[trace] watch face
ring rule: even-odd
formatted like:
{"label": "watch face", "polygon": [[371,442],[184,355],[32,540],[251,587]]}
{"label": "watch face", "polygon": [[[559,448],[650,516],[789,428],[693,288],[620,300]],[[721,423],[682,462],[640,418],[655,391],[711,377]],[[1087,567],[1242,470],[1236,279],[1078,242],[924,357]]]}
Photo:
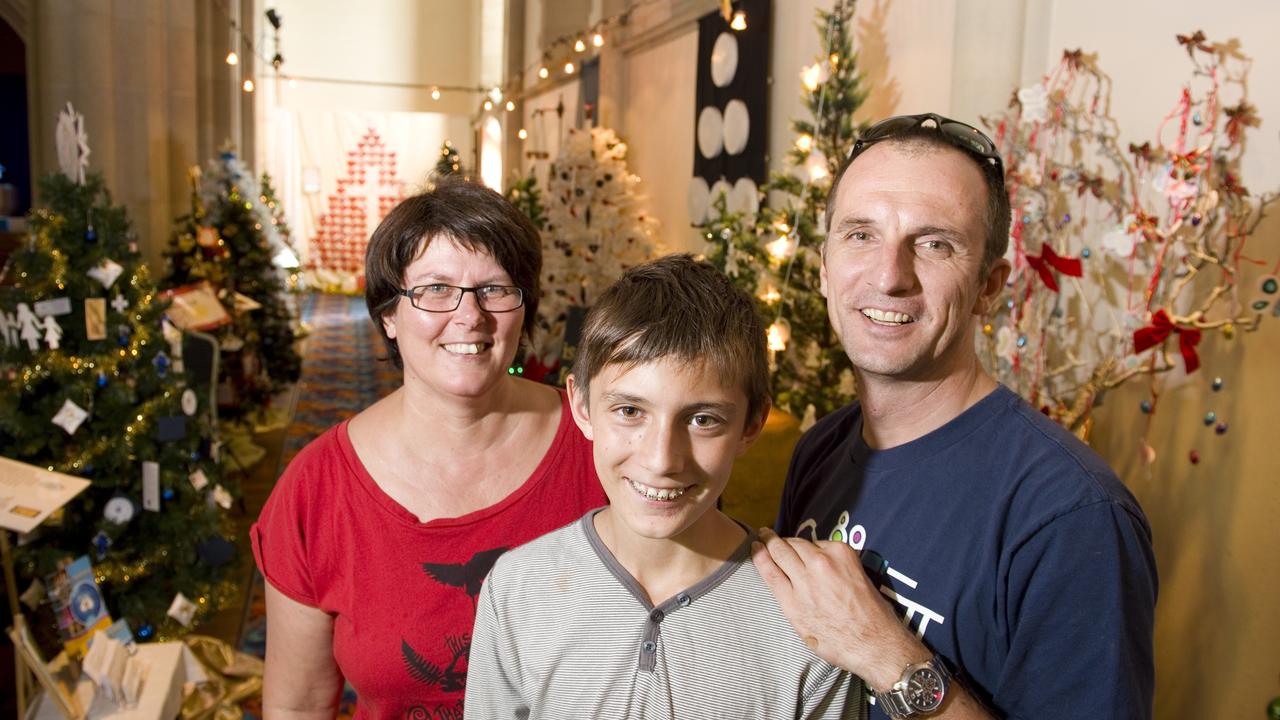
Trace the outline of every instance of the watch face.
{"label": "watch face", "polygon": [[907,701],[916,712],[929,712],[938,708],[943,700],[945,690],[943,680],[939,673],[929,666],[914,670],[909,679],[904,694]]}

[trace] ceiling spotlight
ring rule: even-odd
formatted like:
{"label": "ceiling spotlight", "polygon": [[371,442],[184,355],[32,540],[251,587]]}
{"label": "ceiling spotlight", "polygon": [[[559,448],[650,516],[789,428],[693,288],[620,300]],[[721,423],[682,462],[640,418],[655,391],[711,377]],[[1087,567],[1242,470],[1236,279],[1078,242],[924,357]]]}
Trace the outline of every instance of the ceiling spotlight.
{"label": "ceiling spotlight", "polygon": [[580,38],[575,41],[574,46],[574,50],[579,53],[584,52],[586,48],[585,42]]}
{"label": "ceiling spotlight", "polygon": [[528,138],[528,134],[525,128],[520,128],[517,134],[519,139],[524,140]]}
{"label": "ceiling spotlight", "polygon": [[604,39],[602,33],[595,33],[592,37],[592,45],[597,48],[603,47],[604,43]]}
{"label": "ceiling spotlight", "polygon": [[431,98],[434,100],[439,100],[441,95],[440,91],[437,87],[433,87],[431,91]]}
{"label": "ceiling spotlight", "polygon": [[746,29],[747,25],[745,13],[742,11],[737,11],[734,15],[730,25],[731,28],[736,31],[741,31]]}
{"label": "ceiling spotlight", "polygon": [[288,81],[288,87],[291,88],[296,88],[297,86],[297,80],[294,78],[289,78]]}
{"label": "ceiling spotlight", "polygon": [[545,79],[549,76],[549,72],[548,68],[544,65],[539,67],[538,71],[538,75],[541,79]]}
{"label": "ceiling spotlight", "polygon": [[493,109],[493,104],[491,100],[486,100],[483,106],[485,111],[489,111]]}
{"label": "ceiling spotlight", "polygon": [[242,86],[245,93],[250,93],[254,92],[255,87],[254,83],[252,79],[245,79]]}
{"label": "ceiling spotlight", "polygon": [[515,105],[513,101],[508,100],[505,105],[505,109],[509,112],[515,110]]}
{"label": "ceiling spotlight", "polygon": [[227,55],[225,59],[226,64],[233,66],[237,65],[239,62],[239,57],[235,51],[230,51]]}
{"label": "ceiling spotlight", "polygon": [[564,67],[564,72],[567,74],[573,74],[575,71],[575,65],[571,62],[567,62]]}

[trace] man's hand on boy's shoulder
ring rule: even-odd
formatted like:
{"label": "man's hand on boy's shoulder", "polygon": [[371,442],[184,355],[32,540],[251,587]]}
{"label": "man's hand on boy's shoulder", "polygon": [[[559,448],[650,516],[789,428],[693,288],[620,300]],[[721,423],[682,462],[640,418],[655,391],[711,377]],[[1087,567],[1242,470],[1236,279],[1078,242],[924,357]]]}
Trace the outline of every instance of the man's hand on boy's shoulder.
{"label": "man's hand on boy's shoulder", "polygon": [[[903,625],[891,606],[867,576],[858,553],[845,543],[780,537],[764,527],[752,549],[753,562],[799,636],[821,659],[861,677],[869,688],[885,691],[898,681],[906,666],[927,660],[934,654]],[[993,717],[958,683],[953,683],[937,720]]]}
{"label": "man's hand on boy's shoulder", "polygon": [[768,529],[760,529],[760,542],[753,545],[753,560],[758,571],[777,599],[782,610],[804,642],[820,657],[861,677],[873,688],[887,688],[897,681],[907,663],[925,661],[933,654],[904,627],[890,605],[873,585],[862,567],[858,553],[845,543],[780,537]]}

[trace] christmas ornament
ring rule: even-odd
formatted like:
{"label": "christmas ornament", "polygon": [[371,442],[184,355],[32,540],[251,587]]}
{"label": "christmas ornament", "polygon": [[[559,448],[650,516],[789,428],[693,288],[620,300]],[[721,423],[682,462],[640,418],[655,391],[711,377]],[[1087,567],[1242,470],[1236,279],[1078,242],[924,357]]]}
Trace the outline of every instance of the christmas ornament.
{"label": "christmas ornament", "polygon": [[216,535],[205,540],[197,546],[197,554],[203,562],[216,567],[228,562],[235,556],[235,546],[224,537]]}
{"label": "christmas ornament", "polygon": [[129,306],[127,301],[122,294],[117,293],[111,304],[116,313],[121,314],[125,314]]}
{"label": "christmas ornament", "polygon": [[198,399],[196,394],[192,389],[188,388],[183,391],[181,398],[181,407],[184,414],[188,416],[193,416],[196,412],[198,408]]}
{"label": "christmas ornament", "polygon": [[103,285],[104,289],[109,289],[115,282],[123,271],[123,267],[119,264],[109,258],[104,258],[99,264],[86,272],[88,276]]}
{"label": "christmas ornament", "polygon": [[62,336],[62,330],[60,326],[57,322],[55,316],[50,315],[45,318],[44,325],[45,332],[44,338],[50,350],[55,350],[59,349]]}
{"label": "christmas ornament", "polygon": [[19,342],[18,325],[15,316],[6,312],[0,311],[0,340],[2,340],[6,348],[13,347],[18,347]]}
{"label": "christmas ornament", "polygon": [[209,481],[206,475],[202,469],[198,468],[189,474],[189,481],[192,487],[198,492],[208,485]]}
{"label": "christmas ornament", "polygon": [[64,110],[59,113],[55,130],[55,142],[58,161],[61,172],[81,186],[85,183],[85,173],[88,163],[89,150],[83,115],[75,111],[72,105],[69,101]]}
{"label": "christmas ornament", "polygon": [[40,322],[26,303],[18,303],[16,321],[19,328],[20,338],[26,341],[30,351],[34,352],[39,349],[40,333]]}
{"label": "christmas ornament", "polygon": [[233,501],[231,494],[220,484],[214,486],[210,497],[213,502],[220,506],[225,510],[231,508]]}
{"label": "christmas ornament", "polygon": [[154,634],[154,628],[150,623],[145,623],[138,629],[138,638],[144,640],[150,639]]}
{"label": "christmas ornament", "polygon": [[106,303],[105,298],[86,298],[84,302],[84,315],[86,336],[86,340],[95,341],[105,339],[106,335]]}
{"label": "christmas ornament", "polygon": [[109,548],[113,544],[110,536],[104,531],[99,531],[93,538],[91,542],[95,551],[96,558],[100,560],[104,559]]}
{"label": "christmas ornament", "polygon": [[164,351],[161,351],[155,355],[152,362],[159,376],[164,378],[170,366],[170,361],[167,355]]}
{"label": "christmas ornament", "polygon": [[52,423],[61,427],[66,431],[68,435],[74,435],[77,430],[84,421],[89,417],[89,413],[80,407],[70,399],[66,399],[58,412],[52,419]]}
{"label": "christmas ornament", "polygon": [[142,488],[143,498],[142,505],[145,510],[152,512],[157,512],[161,509],[159,493],[159,464],[154,461],[143,461],[142,466]]}
{"label": "christmas ornament", "polygon": [[192,602],[182,593],[178,592],[174,597],[172,602],[166,614],[185,627],[189,627],[198,608],[196,604]]}
{"label": "christmas ornament", "polygon": [[130,522],[136,514],[136,507],[133,501],[127,496],[121,493],[117,493],[108,500],[103,509],[103,517],[108,521],[116,525],[124,525]]}

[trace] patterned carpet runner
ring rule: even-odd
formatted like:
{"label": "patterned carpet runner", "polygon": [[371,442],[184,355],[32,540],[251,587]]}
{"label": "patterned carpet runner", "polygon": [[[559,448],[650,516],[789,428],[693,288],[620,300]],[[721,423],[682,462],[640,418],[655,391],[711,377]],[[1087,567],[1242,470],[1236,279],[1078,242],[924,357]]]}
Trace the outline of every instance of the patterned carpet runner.
{"label": "patterned carpet runner", "polygon": [[[401,382],[401,373],[392,363],[378,360],[385,353],[381,337],[370,320],[363,297],[313,293],[302,298],[301,316],[312,332],[305,341],[303,373],[299,382],[296,409],[284,441],[280,470],[310,441],[334,425],[355,414],[396,389]],[[255,572],[245,624],[241,634],[241,650],[265,658],[266,627],[264,586],[261,575]],[[338,717],[349,717],[354,707],[355,696],[348,685]],[[244,710],[249,718],[261,717],[260,696],[245,703]]]}

